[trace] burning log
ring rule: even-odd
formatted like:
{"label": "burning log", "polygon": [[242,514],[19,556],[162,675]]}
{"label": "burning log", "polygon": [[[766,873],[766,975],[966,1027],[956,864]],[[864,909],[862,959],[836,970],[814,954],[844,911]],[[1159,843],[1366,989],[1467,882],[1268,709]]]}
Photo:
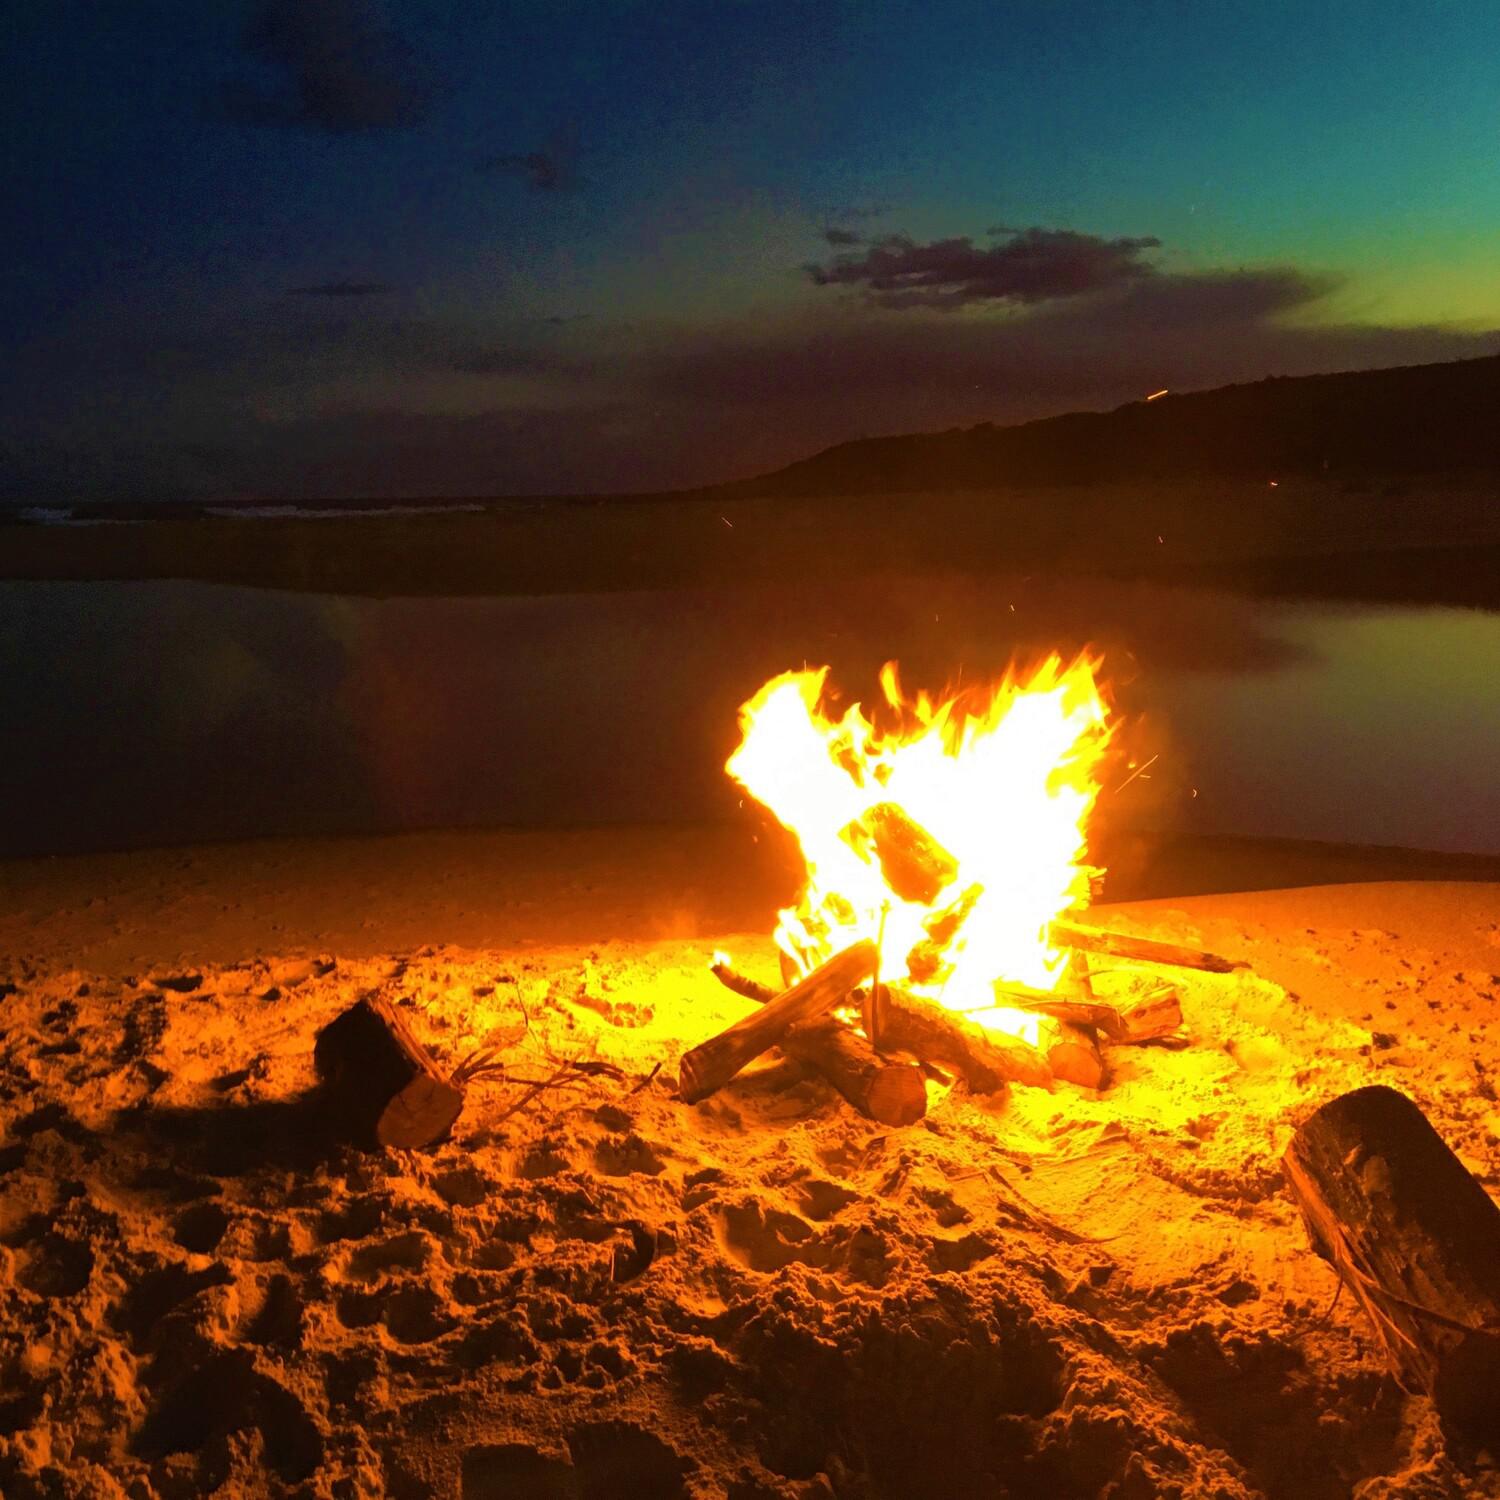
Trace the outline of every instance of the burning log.
{"label": "burning log", "polygon": [[913,946],[907,957],[908,974],[914,983],[930,983],[938,979],[949,965],[944,956],[958,930],[968,918],[983,893],[983,886],[976,883],[969,887],[949,906],[929,916],[923,923],[926,935]]}
{"label": "burning log", "polygon": [[1216,973],[1227,973],[1249,966],[1244,962],[1178,945],[1059,920],[1051,923],[1047,932],[1051,945],[1108,956],[1187,968]]}
{"label": "burning log", "polygon": [[739,1073],[749,1062],[782,1040],[792,1025],[819,1018],[844,1001],[857,984],[871,974],[878,957],[874,942],[862,941],[838,954],[761,1008],[683,1055],[679,1067],[679,1095],[691,1104],[707,1097]]}
{"label": "burning log", "polygon": [[896,986],[880,985],[878,994],[881,1046],[904,1051],[924,1061],[939,1064],[963,1076],[973,1092],[994,1092],[1009,1081],[1048,1089],[1053,1077],[1045,1057],[1028,1043],[1004,1032],[988,1029],[934,1001]]}
{"label": "burning log", "polygon": [[[855,1109],[880,1123],[897,1126],[911,1124],[925,1115],[927,1101],[925,1081],[918,1066],[886,1060],[856,1030],[831,1017],[792,1025],[779,1044],[782,1051],[818,1071]],[[735,971],[727,960],[719,959],[711,970],[725,986],[763,1006],[775,1000],[777,991]]]}
{"label": "burning log", "polygon": [[1283,1173],[1302,1214],[1315,1250],[1332,1264],[1374,1324],[1389,1363],[1404,1385],[1430,1394],[1444,1424],[1482,1446],[1500,1441],[1500,1210],[1410,1099],[1386,1086],[1370,1086],[1345,1094],[1322,1106],[1296,1133],[1283,1158]]}
{"label": "burning log", "polygon": [[384,1145],[416,1149],[432,1144],[449,1130],[461,1111],[465,1094],[442,1070],[410,1030],[404,1018],[382,996],[371,994],[362,998],[317,1032],[313,1064],[330,1105],[358,1138]]}
{"label": "burning log", "polygon": [[1183,1023],[1180,996],[1174,987],[1165,984],[1119,1005],[1097,998],[1088,999],[1033,990],[1008,983],[997,983],[994,988],[997,1003],[1048,1017],[1060,1023],[1090,1028],[1110,1044],[1129,1045],[1174,1039]]}
{"label": "burning log", "polygon": [[1043,1032],[1043,1045],[1047,1062],[1054,1076],[1082,1087],[1099,1090],[1107,1083],[1109,1070],[1098,1036],[1092,1027],[1065,1020],[1051,1020]]}
{"label": "burning log", "polygon": [[865,837],[872,846],[887,886],[892,892],[903,900],[929,906],[957,874],[957,859],[896,803],[882,802],[870,808],[851,826],[848,835],[853,843]]}

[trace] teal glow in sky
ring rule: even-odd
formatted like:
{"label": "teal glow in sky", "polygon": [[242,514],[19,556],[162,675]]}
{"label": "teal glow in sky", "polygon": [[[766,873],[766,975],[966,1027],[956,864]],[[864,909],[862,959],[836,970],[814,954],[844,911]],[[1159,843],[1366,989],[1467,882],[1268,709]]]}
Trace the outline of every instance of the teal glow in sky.
{"label": "teal glow in sky", "polygon": [[202,6],[175,0],[65,1],[9,18],[3,61],[7,200],[21,210],[6,232],[0,493],[9,498],[478,493],[649,488],[743,476],[857,435],[1003,421],[1236,379],[1457,357],[1500,348],[1500,8],[1488,3],[1017,5],[941,3],[541,3],[486,7],[421,0],[258,0]]}

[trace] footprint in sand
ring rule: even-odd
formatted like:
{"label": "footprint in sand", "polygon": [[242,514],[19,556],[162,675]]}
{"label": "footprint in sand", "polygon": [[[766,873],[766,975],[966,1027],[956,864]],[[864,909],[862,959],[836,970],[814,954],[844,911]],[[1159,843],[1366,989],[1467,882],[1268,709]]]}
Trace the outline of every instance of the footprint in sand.
{"label": "footprint in sand", "polygon": [[568,1433],[566,1456],[523,1443],[479,1445],[464,1452],[461,1468],[461,1500],[593,1500],[615,1500],[625,1495],[674,1500],[687,1496],[686,1478],[698,1465],[648,1429],[626,1421],[603,1421],[576,1426]]}
{"label": "footprint in sand", "polygon": [[639,1135],[633,1133],[620,1139],[606,1139],[598,1143],[593,1150],[593,1160],[596,1167],[607,1176],[626,1176],[634,1174],[659,1175],[664,1169],[664,1163],[650,1144]]}
{"label": "footprint in sand", "polygon": [[193,1253],[210,1254],[217,1248],[229,1226],[229,1216],[217,1202],[204,1201],[192,1205],[178,1214],[173,1224],[172,1237],[177,1244]]}

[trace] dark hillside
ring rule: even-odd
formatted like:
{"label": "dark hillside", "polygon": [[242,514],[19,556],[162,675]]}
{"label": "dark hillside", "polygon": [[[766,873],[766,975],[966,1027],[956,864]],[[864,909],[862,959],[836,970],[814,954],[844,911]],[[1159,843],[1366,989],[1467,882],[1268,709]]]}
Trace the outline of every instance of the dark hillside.
{"label": "dark hillside", "polygon": [[1466,361],[1306,377],[1283,377],[1126,405],[1107,413],[1074,413],[1004,428],[986,424],[972,429],[871,439],[842,444],[766,476],[724,487],[720,494],[798,496],[1147,480],[1297,476],[1364,479],[1419,474],[1500,473],[1500,355]]}

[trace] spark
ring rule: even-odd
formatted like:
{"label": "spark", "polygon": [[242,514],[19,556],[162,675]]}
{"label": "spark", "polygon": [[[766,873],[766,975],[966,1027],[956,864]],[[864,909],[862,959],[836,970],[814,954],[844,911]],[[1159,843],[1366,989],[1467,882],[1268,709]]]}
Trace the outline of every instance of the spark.
{"label": "spark", "polygon": [[1148,395],[1145,399],[1148,402],[1154,401],[1168,394],[1168,388],[1161,388]]}
{"label": "spark", "polygon": [[1159,758],[1159,753],[1153,755],[1145,762],[1134,770],[1130,776],[1115,789],[1116,793],[1120,792],[1133,781],[1142,776]]}

